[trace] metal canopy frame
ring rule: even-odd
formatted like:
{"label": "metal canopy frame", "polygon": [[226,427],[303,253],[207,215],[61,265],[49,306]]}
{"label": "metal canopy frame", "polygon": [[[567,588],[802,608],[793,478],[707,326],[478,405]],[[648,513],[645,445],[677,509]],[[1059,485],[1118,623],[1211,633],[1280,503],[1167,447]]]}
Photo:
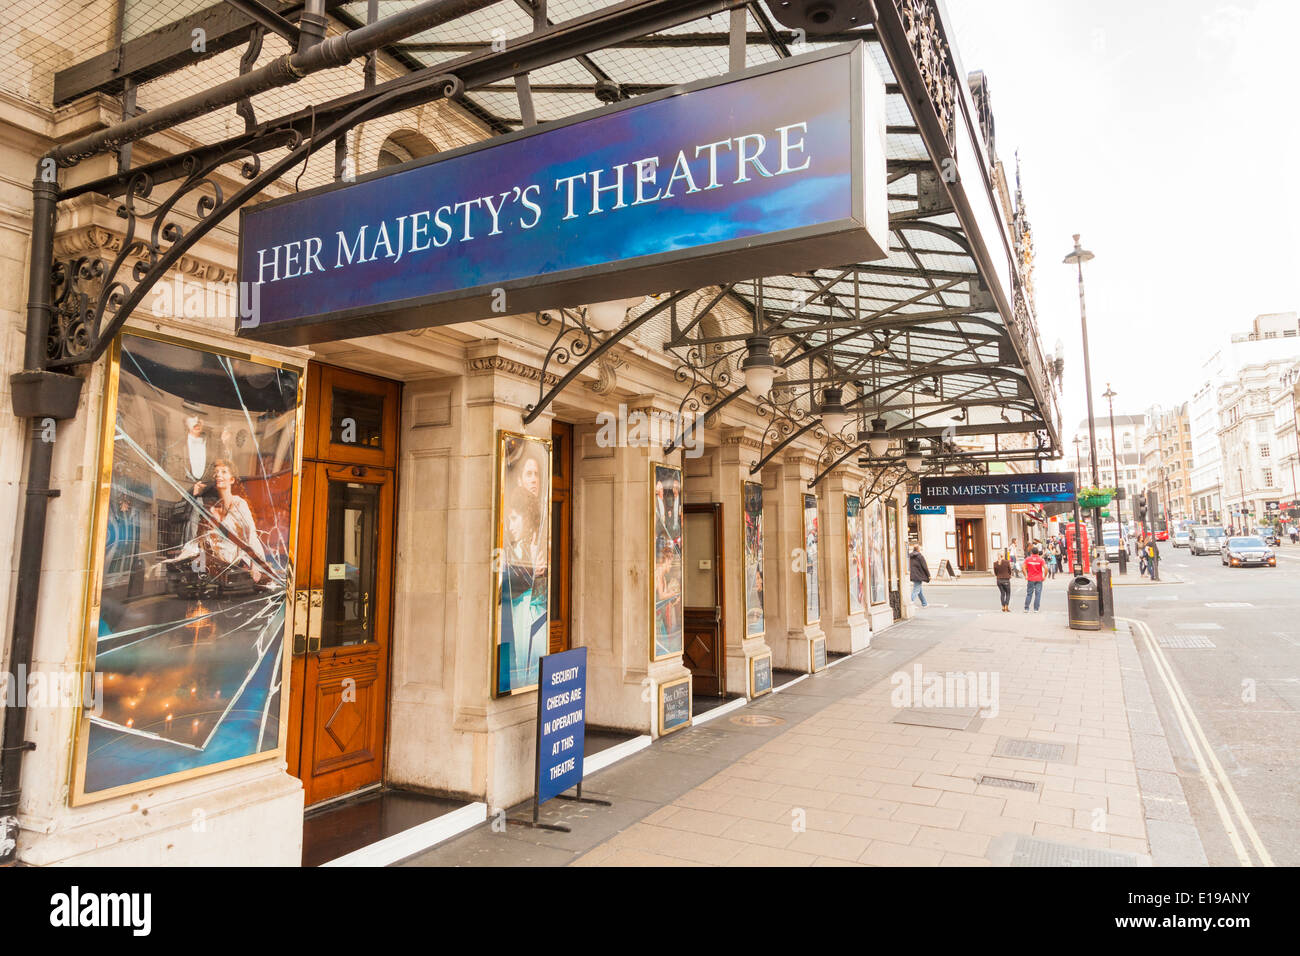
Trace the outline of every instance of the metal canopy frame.
{"label": "metal canopy frame", "polygon": [[[301,160],[365,120],[448,95],[495,133],[558,116],[576,93],[609,103],[666,86],[648,67],[644,75],[626,75],[602,64],[615,50],[673,60],[729,47],[732,68],[739,43],[753,59],[788,57],[801,37],[775,27],[762,3],[733,0],[676,3],[630,0],[590,10],[596,0],[451,0],[404,4],[399,14],[374,22],[376,0],[315,0],[306,4],[231,0],[122,45],[112,68],[100,57],[60,72],[55,95],[124,90],[176,62],[178,40],[196,23],[216,29],[204,56],[248,42],[238,88],[199,95],[175,116],[205,112],[238,99],[247,129],[241,134],[63,190],[60,202],[89,192],[121,197],[127,239],[114,261],[85,258],[54,265],[55,292],[46,368],[67,369],[97,358],[143,295],[200,237]],[[1058,443],[1051,392],[1022,290],[1016,285],[1010,307],[991,293],[987,246],[966,235],[944,164],[954,156],[954,116],[961,103],[941,24],[928,0],[883,0],[875,25],[806,38],[812,49],[853,38],[865,42],[886,80],[890,230],[889,259],[730,285],[712,292],[706,305],[679,325],[678,307],[694,290],[679,290],[612,334],[592,331],[581,311],[538,314],[537,322],[556,331],[544,360],[537,401],[525,414],[532,421],[582,372],[655,316],[667,311],[671,319],[664,347],[685,390],[678,408],[683,417],[715,414],[746,393],[738,365],[751,335],[767,337],[785,377],[778,392],[757,404],[767,423],[754,473],[790,444],[810,434],[822,443],[821,461],[843,461],[863,447],[859,434],[830,436],[820,424],[818,397],[828,387],[846,386],[854,395],[845,405],[866,424],[869,403],[900,441],[943,433],[941,404],[910,417],[889,402],[924,381],[936,398],[955,397],[978,418],[996,414],[1002,421],[963,425],[968,434],[997,434],[989,426],[1047,434],[1043,455],[1054,454]],[[360,54],[388,54],[412,72],[267,121],[256,122],[247,94],[294,82],[302,69],[330,68]],[[57,148],[51,154],[62,167],[171,123],[171,119],[136,117],[134,129],[106,131]],[[251,69],[267,29],[297,42],[296,61]],[[484,18],[513,10],[512,24],[529,31],[503,43],[483,38]],[[325,11],[351,30],[342,37],[304,39],[302,24]],[[219,169],[236,160],[247,183],[227,199],[216,180]],[[740,330],[709,320],[723,302],[749,318],[750,329]],[[567,61],[573,64],[561,83],[529,79]],[[183,230],[175,213],[182,201],[194,203],[198,220]],[[728,31],[714,29],[712,16],[734,10]],[[509,118],[494,106],[508,96],[521,115]],[[986,98],[979,103],[981,131],[992,127]],[[281,148],[288,154],[263,169],[262,154]],[[588,13],[556,23],[554,15],[580,8]],[[154,202],[153,191],[175,181],[171,194]],[[478,32],[457,28],[461,17],[473,18]],[[383,42],[356,44],[353,37],[374,36]],[[461,55],[432,64],[432,56],[457,52]],[[681,434],[664,451],[680,450]],[[384,25],[402,19],[404,30]]]}

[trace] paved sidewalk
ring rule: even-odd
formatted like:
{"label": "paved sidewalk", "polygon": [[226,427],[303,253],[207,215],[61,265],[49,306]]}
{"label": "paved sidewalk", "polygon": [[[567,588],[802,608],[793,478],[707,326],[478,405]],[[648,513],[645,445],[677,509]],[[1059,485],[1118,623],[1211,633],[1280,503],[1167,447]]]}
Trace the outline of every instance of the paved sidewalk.
{"label": "paved sidewalk", "polygon": [[[1115,636],[1068,631],[1063,611],[1002,613],[930,608],[920,620],[882,636],[876,647],[898,641],[902,631],[948,636],[898,673],[914,678],[917,664],[926,675],[956,672],[997,675],[997,715],[977,718],[964,730],[902,724],[892,696],[897,682],[887,680],[833,703],[583,856],[578,865],[705,864],[742,865],[986,865],[1065,855],[1083,848],[1117,851],[1130,857],[1104,855],[1105,862],[1133,865],[1149,862],[1149,850]],[[1064,745],[1048,760],[994,755],[1004,738]],[[1024,791],[981,783],[986,776],[1015,780],[1036,789]],[[1062,604],[1059,590],[1048,601]]]}
{"label": "paved sidewalk", "polygon": [[[1013,612],[998,612],[995,599],[959,588],[939,596],[918,618],[880,634],[871,648],[739,710],[676,734],[588,779],[585,792],[612,800],[610,808],[553,801],[543,807],[543,820],[571,824],[572,834],[487,826],[411,860],[405,865],[1001,865],[1140,866],[1152,864],[1147,811],[1139,790],[1139,771],[1168,770],[1168,749],[1128,633],[1075,632],[1066,627],[1063,578],[1046,586],[1042,613],[1023,613],[1023,585],[1013,595]],[[1156,863],[1195,862],[1200,842],[1180,829],[1169,841],[1181,855],[1156,854]],[[1161,818],[1183,797],[1175,775],[1162,773]],[[965,700],[950,695],[959,688],[976,692]]]}

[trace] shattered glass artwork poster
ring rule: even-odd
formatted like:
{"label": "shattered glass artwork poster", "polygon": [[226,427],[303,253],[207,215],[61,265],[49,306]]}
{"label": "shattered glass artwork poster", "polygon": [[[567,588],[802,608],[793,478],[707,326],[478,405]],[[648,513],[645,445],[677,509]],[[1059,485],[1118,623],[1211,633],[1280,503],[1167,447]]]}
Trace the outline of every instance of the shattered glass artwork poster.
{"label": "shattered glass artwork poster", "polygon": [[214,350],[130,334],[121,337],[111,365],[105,407],[104,447],[96,507],[96,553],[84,661],[97,687],[79,725],[75,801],[87,802],[277,754],[281,751],[287,598],[292,583],[295,472],[299,441],[300,376],[297,371]]}

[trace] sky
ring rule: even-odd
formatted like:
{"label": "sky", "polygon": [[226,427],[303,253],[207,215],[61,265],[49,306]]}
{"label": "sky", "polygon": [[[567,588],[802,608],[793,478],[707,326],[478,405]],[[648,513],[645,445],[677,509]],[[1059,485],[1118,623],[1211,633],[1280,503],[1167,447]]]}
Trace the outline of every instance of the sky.
{"label": "sky", "polygon": [[1208,0],[945,0],[962,69],[986,71],[995,121],[997,153],[1012,178],[1018,149],[1025,200],[1034,235],[1037,316],[1047,352],[1063,341],[1066,360],[1062,417],[1065,442],[1087,413],[1076,268],[1062,264],[1076,233],[1096,258],[1084,267],[1095,411],[1104,416],[1106,382],[1117,392],[1115,414],[1139,413],[1154,404],[1171,406],[1190,399],[1202,364],[1231,333],[1246,331],[1260,313],[1300,310],[1300,139],[1296,117],[1295,37],[1300,34],[1300,2],[1289,0],[1225,3]]}

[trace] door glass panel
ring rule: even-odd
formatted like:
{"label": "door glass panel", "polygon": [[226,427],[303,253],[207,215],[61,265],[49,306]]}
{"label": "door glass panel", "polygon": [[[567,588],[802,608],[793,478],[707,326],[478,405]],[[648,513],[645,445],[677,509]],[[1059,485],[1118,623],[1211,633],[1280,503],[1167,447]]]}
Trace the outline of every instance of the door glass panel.
{"label": "door glass panel", "polygon": [[[561,568],[567,556],[561,553],[565,543],[563,535],[565,502],[553,500],[553,506],[551,510],[552,527],[551,532],[551,562],[550,567],[557,570]],[[554,586],[550,588],[550,619],[553,623],[563,621],[562,587]]]}
{"label": "door glass panel", "polygon": [[367,448],[382,449],[384,395],[336,388],[332,391],[331,414],[331,443]]}
{"label": "door glass panel", "polygon": [[[686,513],[684,539],[685,605],[692,607],[716,607],[715,586],[716,582],[713,562],[717,559],[714,537],[714,516],[712,512]],[[702,569],[701,562],[709,562]]]}
{"label": "door glass panel", "polygon": [[326,546],[326,560],[322,630],[322,647],[336,647],[374,642],[374,606],[377,599],[378,523],[380,497],[382,486],[356,483],[329,482]]}

